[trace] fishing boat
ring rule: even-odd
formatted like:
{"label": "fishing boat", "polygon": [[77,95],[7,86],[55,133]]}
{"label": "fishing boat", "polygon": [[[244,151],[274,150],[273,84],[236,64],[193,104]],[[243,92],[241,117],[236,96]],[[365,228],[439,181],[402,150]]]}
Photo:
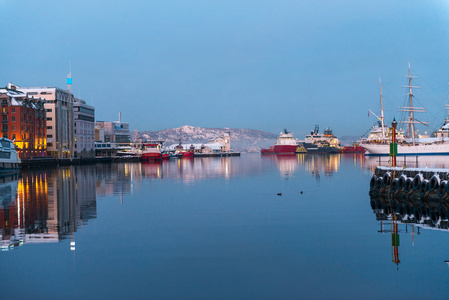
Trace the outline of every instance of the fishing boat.
{"label": "fishing boat", "polygon": [[161,147],[162,147],[161,143],[145,143],[142,145],[141,160],[146,161],[150,161],[161,160],[162,158]]}
{"label": "fishing boat", "polygon": [[[424,107],[414,107],[413,104],[412,80],[416,76],[411,76],[410,65],[409,67],[408,75],[405,76],[409,78],[407,89],[409,87],[409,94],[408,92],[410,106],[401,108],[400,111],[407,112],[409,116],[408,116],[407,120],[400,122],[408,125],[409,137],[406,137],[401,130],[397,136],[397,155],[449,155],[449,138],[445,133],[449,127],[446,123],[440,129],[435,137],[417,138],[415,128],[415,124],[419,124],[428,125],[428,122],[417,121],[414,116],[417,113],[427,112]],[[381,139],[376,139],[372,138],[361,142],[359,145],[367,150],[366,155],[387,156],[390,152],[390,136],[386,134],[387,130],[383,123],[383,107],[381,120],[382,122],[382,134]]]}
{"label": "fishing boat", "polygon": [[323,133],[324,134],[319,133],[319,125],[315,125],[315,129],[311,133],[307,135],[303,143],[303,144],[306,149],[308,153],[337,153],[341,152],[342,148],[339,141],[336,136],[334,136],[330,128],[326,128]]}
{"label": "fishing boat", "polygon": [[19,157],[14,144],[12,140],[2,137],[0,140],[0,174],[4,174],[13,173],[19,171],[21,167],[21,161]]}
{"label": "fishing boat", "polygon": [[183,144],[182,143],[180,138],[179,140],[179,144],[176,146],[175,151],[173,155],[174,156],[178,158],[192,158],[194,155],[194,147],[192,144],[190,147],[184,148]]}
{"label": "fishing boat", "polygon": [[292,133],[287,131],[287,129],[284,129],[284,132],[281,132],[275,144],[268,149],[263,149],[261,150],[261,154],[287,154],[304,153],[304,146],[303,148],[301,143],[300,145],[297,140],[293,137]]}

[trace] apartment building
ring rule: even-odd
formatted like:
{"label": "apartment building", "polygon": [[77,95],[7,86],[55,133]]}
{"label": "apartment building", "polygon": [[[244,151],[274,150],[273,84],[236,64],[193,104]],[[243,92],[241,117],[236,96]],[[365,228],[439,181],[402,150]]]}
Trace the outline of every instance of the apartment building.
{"label": "apartment building", "polygon": [[13,140],[18,150],[19,157],[23,159],[46,156],[47,145],[46,140],[46,114],[44,106],[45,101],[43,98],[31,96],[15,89],[3,88],[0,92],[1,118],[2,118],[1,132],[2,136]]}

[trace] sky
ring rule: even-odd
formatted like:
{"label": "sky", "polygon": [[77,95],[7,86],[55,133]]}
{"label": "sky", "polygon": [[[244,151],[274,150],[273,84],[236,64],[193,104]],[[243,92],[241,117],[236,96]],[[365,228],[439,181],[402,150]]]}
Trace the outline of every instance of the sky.
{"label": "sky", "polygon": [[414,90],[416,105],[426,107],[428,112],[419,116],[419,120],[431,122],[430,126],[419,131],[431,131],[441,125],[447,113],[444,109],[449,93],[449,1],[391,0],[364,1],[346,0],[220,1],[161,0],[155,1],[66,1],[0,0],[0,87],[10,82],[20,86],[54,86],[66,89],[66,76],[71,70],[73,81],[72,92],[95,107],[97,120],[114,121],[121,112],[123,122],[129,122],[131,130],[159,130],[187,125],[211,128],[224,127],[254,129],[277,133],[285,128],[301,139],[318,124],[322,130],[329,126],[337,136],[361,136],[377,121],[369,109],[376,113],[380,112],[379,79],[381,77],[386,121],[404,117],[398,108],[406,105],[407,71],[410,62],[412,75],[417,76],[412,83],[422,88]]}

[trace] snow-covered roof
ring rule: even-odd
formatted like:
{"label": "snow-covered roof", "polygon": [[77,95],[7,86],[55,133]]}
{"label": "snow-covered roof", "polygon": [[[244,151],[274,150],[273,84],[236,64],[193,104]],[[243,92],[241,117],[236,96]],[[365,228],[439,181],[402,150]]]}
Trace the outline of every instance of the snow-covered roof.
{"label": "snow-covered roof", "polygon": [[[186,150],[192,149],[191,148],[192,145],[196,151],[200,149],[204,146],[205,147],[207,147],[213,150],[220,150],[223,145],[219,143],[190,143],[186,144],[183,144],[181,145],[185,151]],[[174,151],[180,145],[178,144],[173,144],[166,147],[164,148],[167,149],[169,151]]]}
{"label": "snow-covered roof", "polygon": [[5,94],[9,97],[25,97],[26,95],[26,94],[20,91],[3,88],[0,88],[0,94]]}

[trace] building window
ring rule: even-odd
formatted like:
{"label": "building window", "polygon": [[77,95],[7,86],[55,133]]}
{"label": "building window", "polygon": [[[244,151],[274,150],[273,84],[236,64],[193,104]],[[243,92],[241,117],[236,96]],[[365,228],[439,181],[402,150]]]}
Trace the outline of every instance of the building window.
{"label": "building window", "polygon": [[47,143],[48,148],[49,147],[52,147],[53,146],[52,143]]}
{"label": "building window", "polygon": [[15,116],[12,116],[12,122],[15,122]]}
{"label": "building window", "polygon": [[8,101],[5,99],[2,100],[2,105],[8,105]]}
{"label": "building window", "polygon": [[52,121],[52,119],[53,118],[49,117],[45,119],[48,121]]}
{"label": "building window", "polygon": [[12,112],[15,113],[15,108],[12,108]]}
{"label": "building window", "polygon": [[47,130],[51,130],[52,128],[52,126],[47,126]]}
{"label": "building window", "polygon": [[12,140],[15,140],[16,136],[14,133],[12,136]]}
{"label": "building window", "polygon": [[47,135],[47,138],[52,138],[52,135]]}
{"label": "building window", "polygon": [[46,112],[52,112],[52,109],[46,109]]}
{"label": "building window", "polygon": [[15,126],[13,125],[11,129],[14,131],[15,130]]}

